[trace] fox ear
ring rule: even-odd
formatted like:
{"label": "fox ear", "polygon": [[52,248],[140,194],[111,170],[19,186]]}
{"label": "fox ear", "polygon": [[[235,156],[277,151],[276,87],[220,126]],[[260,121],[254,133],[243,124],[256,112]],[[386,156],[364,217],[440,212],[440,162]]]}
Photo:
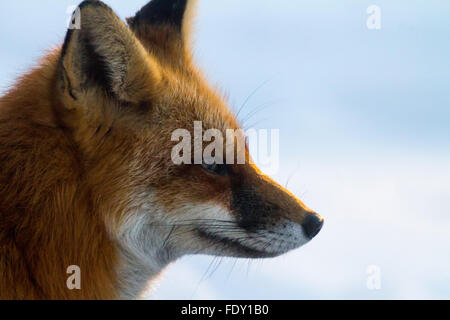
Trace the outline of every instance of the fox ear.
{"label": "fox ear", "polygon": [[134,17],[127,19],[128,24],[138,37],[142,41],[147,44],[154,45],[167,49],[171,47],[172,43],[181,40],[182,45],[188,41],[196,4],[197,0],[152,0],[139,11],[138,11]]}
{"label": "fox ear", "polygon": [[129,29],[116,15],[109,7],[100,1],[88,0],[81,3],[75,12],[73,21],[78,19],[79,23],[78,28],[70,29],[67,34],[62,50],[60,65],[60,76],[62,83],[61,88],[75,101],[89,89],[99,89],[108,95],[126,102],[139,102],[152,92],[154,87],[159,80],[159,68],[156,62],[144,48]]}

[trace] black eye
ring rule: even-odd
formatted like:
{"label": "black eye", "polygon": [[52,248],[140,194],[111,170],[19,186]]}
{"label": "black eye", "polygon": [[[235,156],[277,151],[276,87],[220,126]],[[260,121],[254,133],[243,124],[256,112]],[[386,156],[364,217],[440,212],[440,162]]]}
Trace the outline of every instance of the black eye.
{"label": "black eye", "polygon": [[209,164],[203,163],[202,166],[203,169],[208,172],[214,174],[223,176],[227,174],[227,168],[226,164],[219,164],[215,163]]}

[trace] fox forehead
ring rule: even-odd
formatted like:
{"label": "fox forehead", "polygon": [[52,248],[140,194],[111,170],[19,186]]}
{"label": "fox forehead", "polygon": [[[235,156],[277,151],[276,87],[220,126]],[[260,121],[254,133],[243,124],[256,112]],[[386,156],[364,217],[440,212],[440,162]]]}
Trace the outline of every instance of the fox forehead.
{"label": "fox forehead", "polygon": [[[240,129],[240,124],[229,107],[226,99],[217,89],[213,88],[204,80],[202,75],[196,71],[190,71],[180,74],[175,74],[171,69],[163,70],[163,84],[161,90],[152,97],[152,105],[163,120],[162,121],[166,127],[173,130],[179,128],[192,129],[195,121],[201,121],[204,129],[217,129],[225,132],[226,129]],[[186,65],[186,68],[193,68],[192,66]]]}

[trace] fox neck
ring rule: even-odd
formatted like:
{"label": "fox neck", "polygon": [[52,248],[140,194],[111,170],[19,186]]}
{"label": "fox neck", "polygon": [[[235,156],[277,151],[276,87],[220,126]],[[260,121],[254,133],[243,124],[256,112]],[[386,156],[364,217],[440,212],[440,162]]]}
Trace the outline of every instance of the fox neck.
{"label": "fox neck", "polygon": [[118,272],[118,277],[120,285],[119,294],[121,298],[128,299],[145,298],[143,295],[151,289],[151,284],[161,273],[167,265],[179,258],[181,254],[166,244],[167,235],[161,233],[161,229],[150,227],[149,212],[148,208],[137,210],[130,215],[126,222],[121,225],[117,241],[119,261]]}

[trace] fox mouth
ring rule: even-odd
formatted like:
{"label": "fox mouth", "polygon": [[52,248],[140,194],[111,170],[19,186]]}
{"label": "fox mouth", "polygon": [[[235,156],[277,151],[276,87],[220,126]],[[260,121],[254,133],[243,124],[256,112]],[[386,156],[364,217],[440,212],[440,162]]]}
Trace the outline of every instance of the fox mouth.
{"label": "fox mouth", "polygon": [[[271,252],[264,250],[254,248],[245,243],[248,241],[256,240],[262,243],[265,241],[261,240],[258,240],[250,234],[249,235],[234,239],[230,237],[223,236],[203,230],[197,229],[196,231],[199,237],[212,243],[212,247],[215,245],[219,246],[223,248],[223,253],[229,256],[240,258],[244,257],[247,258],[270,258],[278,256],[285,252]],[[266,239],[267,244],[265,245],[268,246],[269,245],[269,241],[270,240]],[[215,250],[215,256],[217,253]]]}

